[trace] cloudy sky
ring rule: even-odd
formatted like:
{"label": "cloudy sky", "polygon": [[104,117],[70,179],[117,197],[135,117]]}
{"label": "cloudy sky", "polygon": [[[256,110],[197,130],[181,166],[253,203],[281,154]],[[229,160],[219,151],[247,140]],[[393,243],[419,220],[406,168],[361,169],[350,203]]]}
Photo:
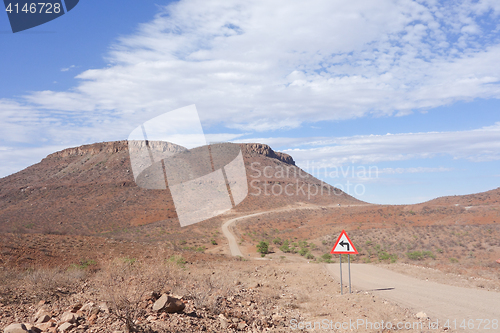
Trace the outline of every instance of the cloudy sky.
{"label": "cloudy sky", "polygon": [[266,143],[293,156],[299,165],[321,179],[363,200],[375,203],[417,203],[439,196],[479,192],[497,188],[500,183],[500,2],[496,0],[463,1],[403,0],[222,1],[198,0],[163,1],[85,0],[63,17],[38,27],[13,35],[6,14],[0,14],[0,178],[9,175],[39,161],[48,154],[63,148],[96,142],[125,139],[136,126],[160,114],[195,103],[209,140]]}

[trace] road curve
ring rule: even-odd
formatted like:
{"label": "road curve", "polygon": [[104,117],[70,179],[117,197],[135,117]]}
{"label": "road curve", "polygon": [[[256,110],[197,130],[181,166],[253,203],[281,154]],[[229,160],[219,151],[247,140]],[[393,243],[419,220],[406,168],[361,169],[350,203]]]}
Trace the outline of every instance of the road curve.
{"label": "road curve", "polygon": [[[286,211],[306,209],[338,208],[342,207],[335,204],[336,205],[322,206],[310,206],[284,207],[262,212],[255,213],[234,218],[230,219],[223,223],[222,228],[223,235],[227,238],[229,245],[230,251],[232,256],[243,256],[239,248],[235,237],[233,233],[231,232],[232,224],[240,220],[260,215],[279,212],[282,211]],[[370,204],[364,204],[360,205],[350,205],[347,207],[361,206],[372,205]],[[342,206],[343,209],[346,206]]]}
{"label": "road curve", "polygon": [[[489,291],[445,285],[434,282],[417,279],[373,265],[363,264],[351,264],[351,271],[352,285],[358,290],[375,292],[385,299],[392,300],[417,312],[424,311],[434,322],[437,318],[441,329],[448,318],[452,324],[456,318],[457,330],[464,319],[467,324],[474,322],[475,328],[469,331],[483,331],[477,328],[481,319],[495,320],[500,321],[500,293]],[[331,275],[340,281],[339,264],[330,264],[326,266]],[[347,265],[343,264],[343,284],[348,285]],[[489,332],[500,331],[500,328],[493,329],[490,324]],[[453,325],[451,331],[455,331]]]}
{"label": "road curve", "polygon": [[230,229],[232,224],[237,221],[240,220],[268,213],[274,212],[277,210],[272,210],[274,211],[269,211],[251,214],[231,219],[227,221],[222,225],[222,229],[223,235],[227,238],[229,245],[230,251],[232,256],[243,256],[238,246],[236,239],[234,235],[231,231]]}

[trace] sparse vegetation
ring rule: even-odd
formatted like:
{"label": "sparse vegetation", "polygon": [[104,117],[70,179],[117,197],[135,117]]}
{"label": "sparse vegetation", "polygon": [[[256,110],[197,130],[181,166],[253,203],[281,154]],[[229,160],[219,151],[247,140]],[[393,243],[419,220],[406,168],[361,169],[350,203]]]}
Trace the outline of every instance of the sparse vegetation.
{"label": "sparse vegetation", "polygon": [[414,252],[409,252],[407,253],[407,257],[411,260],[423,260],[426,258],[430,258],[434,259],[436,258],[432,251],[412,251]]}
{"label": "sparse vegetation", "polygon": [[89,259],[85,260],[81,260],[79,264],[73,264],[68,268],[71,269],[78,269],[83,270],[91,266],[96,266],[97,264],[98,263],[94,260],[92,259]]}
{"label": "sparse vegetation", "polygon": [[289,246],[289,241],[287,240],[285,240],[281,246],[279,248],[282,252],[287,253],[291,252],[291,250]]}
{"label": "sparse vegetation", "polygon": [[269,243],[265,241],[260,241],[258,245],[255,247],[257,247],[257,251],[261,254],[261,257],[265,257],[265,255],[269,253]]}
{"label": "sparse vegetation", "polygon": [[184,268],[187,262],[182,256],[178,255],[173,255],[166,261],[173,263],[182,268]]}

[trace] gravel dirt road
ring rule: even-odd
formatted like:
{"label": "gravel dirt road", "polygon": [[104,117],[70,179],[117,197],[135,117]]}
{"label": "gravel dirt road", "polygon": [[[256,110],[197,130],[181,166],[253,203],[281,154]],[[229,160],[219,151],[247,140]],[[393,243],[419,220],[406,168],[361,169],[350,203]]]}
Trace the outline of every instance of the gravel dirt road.
{"label": "gravel dirt road", "polygon": [[[223,235],[227,238],[229,245],[230,251],[232,256],[243,256],[239,248],[235,237],[231,230],[234,223],[240,220],[260,215],[280,212],[307,209],[321,209],[326,207],[333,208],[339,208],[339,205],[320,206],[312,205],[303,205],[298,207],[285,207],[267,211],[255,213],[234,218],[230,219],[223,223],[222,228]],[[366,206],[371,204],[364,205],[350,205],[350,207],[359,206]]]}
{"label": "gravel dirt road", "polygon": [[[363,264],[351,264],[351,275],[353,290],[374,292],[381,297],[412,309],[416,312],[423,311],[433,321],[437,320],[441,329],[448,319],[452,330],[460,331],[460,326],[464,320],[469,332],[483,331],[494,332],[500,332],[499,324],[500,318],[500,293],[488,291],[451,286],[414,278],[373,265]],[[327,268],[329,272],[336,280],[340,282],[339,264],[328,264]],[[348,275],[347,264],[343,264],[343,280],[344,286],[348,286]],[[487,319],[491,321],[488,329],[484,329]],[[497,326],[492,325],[492,320],[496,320]],[[349,288],[344,287],[344,294]],[[453,326],[456,320],[457,329]]]}
{"label": "gravel dirt road", "polygon": [[227,238],[230,251],[232,256],[243,256],[238,246],[236,239],[234,235],[230,230],[230,227],[231,229],[233,223],[239,220],[248,218],[250,217],[264,214],[269,212],[260,212],[262,213],[257,213],[231,219],[223,223],[222,228],[223,235]]}

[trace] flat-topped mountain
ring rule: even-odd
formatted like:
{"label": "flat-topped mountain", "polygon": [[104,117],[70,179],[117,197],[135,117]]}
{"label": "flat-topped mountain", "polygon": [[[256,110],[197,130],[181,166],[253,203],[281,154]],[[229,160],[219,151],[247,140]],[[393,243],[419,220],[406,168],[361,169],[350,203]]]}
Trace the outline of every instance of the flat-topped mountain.
{"label": "flat-topped mountain", "polygon": [[[31,232],[81,234],[90,235],[163,221],[170,224],[179,226],[170,190],[155,190],[140,188],[135,182],[131,165],[127,140],[99,143],[66,149],[49,155],[40,162],[12,175],[0,179],[0,232]],[[292,157],[286,154],[274,151],[267,144],[239,144],[243,156],[248,182],[248,195],[235,209],[241,212],[276,208],[300,202],[309,202],[319,204],[331,204],[358,203],[358,200],[333,187],[318,180],[296,166]],[[168,143],[163,143],[162,149],[178,152],[185,148]]]}

